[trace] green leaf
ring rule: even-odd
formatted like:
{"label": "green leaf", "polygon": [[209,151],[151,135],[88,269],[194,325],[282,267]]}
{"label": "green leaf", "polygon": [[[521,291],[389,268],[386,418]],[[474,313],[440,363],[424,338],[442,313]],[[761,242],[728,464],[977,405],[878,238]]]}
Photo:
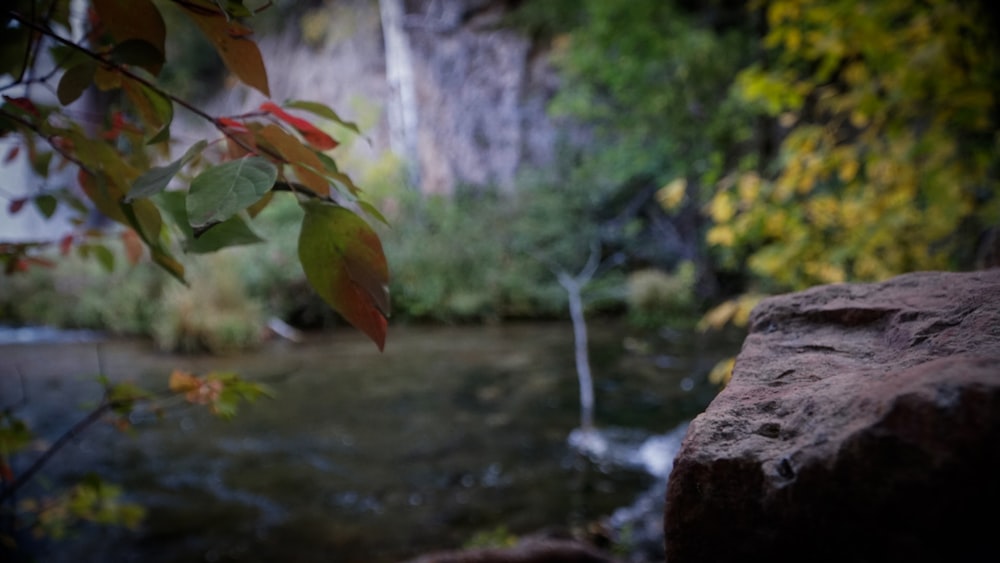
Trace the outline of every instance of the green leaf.
{"label": "green leaf", "polygon": [[198,155],[207,145],[206,140],[201,140],[190,147],[183,156],[167,165],[160,167],[153,167],[136,179],[125,198],[124,202],[130,202],[137,198],[148,197],[163,191],[180,169]]}
{"label": "green leaf", "polygon": [[225,10],[231,17],[242,18],[247,18],[252,16],[254,13],[244,6],[241,0],[225,0]]}
{"label": "green leaf", "polygon": [[235,215],[221,223],[214,225],[203,233],[188,240],[184,246],[185,251],[193,253],[204,253],[213,252],[226,247],[260,243],[264,241],[247,223],[240,215]]}
{"label": "green leaf", "polygon": [[162,68],[164,61],[164,54],[160,49],[143,39],[133,38],[124,41],[115,45],[110,53],[110,59],[116,63],[138,66],[147,70],[154,75]]}
{"label": "green leaf", "polygon": [[241,159],[227,162],[208,169],[195,178],[192,182],[186,203],[186,208],[191,226],[196,229],[214,222],[220,222],[225,220],[261,199],[274,184],[277,178],[277,168],[262,157],[245,157]]}
{"label": "green leaf", "polygon": [[93,245],[91,249],[98,261],[107,272],[113,272],[115,260],[113,253],[105,246],[101,245]]}
{"label": "green leaf", "polygon": [[49,168],[53,155],[53,152],[40,152],[31,160],[32,170],[38,175],[44,178],[48,178]]}
{"label": "green leaf", "polygon": [[308,281],[321,297],[349,322],[370,337],[381,351],[384,347],[387,327],[386,317],[389,313],[388,267],[378,236],[365,221],[346,208],[317,202],[303,203],[305,213],[298,243],[298,254]]}
{"label": "green leaf", "polygon": [[77,100],[83,93],[93,82],[95,73],[97,69],[97,64],[93,61],[88,60],[71,67],[65,71],[60,79],[57,89],[57,96],[61,104],[65,106]]}
{"label": "green leaf", "polygon": [[[162,59],[165,48],[166,26],[158,8],[151,0],[92,0],[91,3],[103,24],[117,43],[124,44],[133,39],[141,40],[158,50]],[[143,66],[154,75],[158,75],[163,64],[148,67],[138,63],[128,63]],[[132,53],[126,56],[138,57],[137,53]]]}
{"label": "green leaf", "polygon": [[155,144],[169,139],[170,127],[173,117],[173,105],[170,99],[150,88],[136,81],[128,80],[123,82],[123,89],[142,120],[149,128],[157,131],[147,142],[147,144]]}
{"label": "green leaf", "polygon": [[260,243],[264,241],[249,225],[240,214],[235,215],[224,221],[214,225],[203,233],[196,237],[194,231],[189,224],[185,205],[184,194],[179,192],[166,192],[157,197],[157,202],[164,211],[171,217],[181,230],[185,240],[182,245],[185,252],[196,253],[204,253],[213,252],[226,247]]}
{"label": "green leaf", "polygon": [[55,212],[59,201],[53,195],[42,195],[34,198],[34,204],[41,214],[46,218],[51,218]]}
{"label": "green leaf", "polygon": [[388,226],[389,224],[387,220],[381,212],[375,207],[371,204],[365,201],[360,200],[356,202],[360,208],[368,214],[380,222]]}
{"label": "green leaf", "polygon": [[360,129],[356,123],[347,121],[341,118],[334,110],[323,104],[317,102],[293,100],[285,103],[285,107],[303,110],[336,123],[356,133],[360,134]]}

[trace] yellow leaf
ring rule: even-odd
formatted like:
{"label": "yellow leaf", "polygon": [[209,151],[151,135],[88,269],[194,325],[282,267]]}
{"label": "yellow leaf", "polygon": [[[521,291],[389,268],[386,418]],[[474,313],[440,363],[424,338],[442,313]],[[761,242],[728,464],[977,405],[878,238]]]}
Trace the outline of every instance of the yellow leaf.
{"label": "yellow leaf", "polygon": [[838,175],[841,181],[846,183],[852,181],[857,175],[859,168],[859,164],[856,159],[850,158],[842,162],[838,171]]}
{"label": "yellow leaf", "polygon": [[733,200],[725,193],[717,193],[709,205],[709,210],[712,217],[717,223],[723,223],[729,221],[735,214],[736,210]]}
{"label": "yellow leaf", "polygon": [[122,79],[121,74],[112,68],[101,65],[96,70],[94,76],[94,84],[102,91],[110,91],[121,87],[122,83]]}
{"label": "yellow leaf", "polygon": [[729,358],[724,360],[719,361],[711,371],[708,377],[708,380],[715,385],[726,385],[731,380],[734,367],[735,367],[735,358]]}
{"label": "yellow leaf", "polygon": [[737,189],[742,203],[748,205],[755,202],[760,192],[761,180],[760,176],[755,172],[749,172],[741,176],[737,185]]}
{"label": "yellow leaf", "polygon": [[707,234],[707,241],[709,245],[730,247],[734,245],[736,239],[734,230],[729,225],[716,225],[709,230]]}
{"label": "yellow leaf", "polygon": [[686,194],[687,182],[685,178],[676,178],[658,190],[657,195],[657,199],[661,206],[668,211],[672,211],[678,208],[684,202]]}

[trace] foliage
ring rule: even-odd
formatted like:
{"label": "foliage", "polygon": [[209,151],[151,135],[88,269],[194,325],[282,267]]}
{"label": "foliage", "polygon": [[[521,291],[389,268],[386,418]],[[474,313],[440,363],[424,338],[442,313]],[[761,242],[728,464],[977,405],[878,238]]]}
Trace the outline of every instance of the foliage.
{"label": "foliage", "polygon": [[[5,163],[25,157],[40,184],[35,193],[9,202],[8,211],[15,214],[31,203],[47,218],[66,208],[73,216],[74,231],[58,241],[59,261],[73,252],[110,270],[123,256],[133,268],[147,258],[182,283],[188,283],[189,268],[178,259],[180,252],[193,255],[261,242],[251,221],[276,198],[294,199],[304,207],[298,255],[310,283],[329,304],[383,348],[386,331],[388,269],[379,239],[361,216],[382,218],[328,153],[339,141],[303,116],[357,133],[359,128],[319,102],[289,100],[280,106],[269,100],[243,115],[212,116],[166,88],[160,78],[173,62],[167,60],[168,29],[161,8],[192,23],[235,79],[269,99],[268,75],[247,21],[272,3],[249,8],[241,1],[186,0],[156,3],[151,0],[92,0],[79,5],[68,0],[11,0],[0,11],[0,95],[0,136],[14,141]],[[16,474],[9,460],[37,440],[16,413],[18,405],[5,406],[0,427],[0,522],[18,532],[28,526],[59,536],[71,520],[134,526],[142,511],[120,500],[121,492],[115,486],[88,480],[55,500],[29,499],[14,507],[15,495],[55,453],[90,425],[107,417],[123,429],[135,408],[161,409],[162,401],[178,395],[221,416],[232,416],[238,403],[265,395],[266,389],[228,373],[200,376],[176,372],[167,391],[152,392],[101,378],[106,391],[100,404],[44,450],[28,468]],[[164,332],[214,349],[260,337],[253,319],[260,313],[246,300],[234,272],[215,278],[215,291],[196,286],[196,292],[171,303]],[[9,275],[50,264],[52,242],[0,242],[0,264]],[[178,108],[213,126],[218,137],[181,145],[171,138],[171,126]],[[105,232],[121,238],[123,253],[117,254],[100,237]],[[223,342],[208,340],[204,326],[188,326],[195,319],[225,337]],[[220,313],[206,315],[206,297]],[[174,149],[184,150],[179,159],[169,156]],[[6,550],[13,538],[4,536],[1,544]]]}
{"label": "foliage", "polygon": [[[16,413],[25,403],[4,405],[0,413],[0,518],[4,525],[0,530],[0,553],[10,553],[10,549],[17,549],[15,537],[29,530],[37,535],[60,539],[77,523],[86,522],[135,528],[145,513],[142,507],[127,501],[121,487],[102,481],[97,475],[89,475],[73,487],[47,497],[23,498],[13,507],[16,495],[54,455],[90,426],[100,421],[108,421],[121,430],[128,430],[130,416],[139,411],[159,414],[177,399],[191,404],[204,406],[217,416],[228,418],[235,414],[240,404],[271,395],[269,389],[262,384],[244,380],[234,373],[209,373],[202,376],[175,370],[170,376],[167,390],[152,391],[141,388],[130,382],[114,383],[102,375],[96,379],[104,388],[104,395],[100,403],[54,441],[39,448],[42,442]],[[15,473],[11,461],[14,456],[33,450],[38,448],[43,452],[21,472]]]}
{"label": "foliage", "polygon": [[518,541],[518,536],[510,532],[504,524],[491,529],[482,530],[476,533],[464,543],[463,548],[466,549],[489,548],[509,548],[515,546]]}
{"label": "foliage", "polygon": [[783,0],[766,3],[768,60],[741,73],[736,86],[741,95],[785,129],[777,159],[729,175],[721,181],[709,208],[714,225],[707,239],[733,265],[745,256],[750,270],[779,289],[850,280],[877,280],[910,270],[968,267],[978,233],[1000,220],[997,100],[1000,78],[995,39],[976,3],[837,0],[822,2]]}
{"label": "foliage", "polygon": [[386,235],[386,250],[394,270],[392,293],[397,314],[410,318],[443,321],[497,320],[505,318],[551,316],[563,308],[562,292],[553,286],[550,275],[536,261],[512,248],[508,227],[515,218],[512,202],[493,195],[463,194],[450,201],[433,195],[426,198],[414,193],[402,194],[396,199],[394,225]]}
{"label": "foliage", "polygon": [[[154,318],[161,312],[158,299],[163,289],[164,279],[152,264],[144,263],[117,267],[109,271],[106,264],[128,264],[125,249],[115,241],[92,238],[90,242],[80,241],[73,252],[63,256],[53,250],[36,255],[59,264],[52,268],[33,268],[18,275],[0,278],[0,321],[15,324],[34,324],[65,328],[103,330],[114,334],[149,335]],[[93,248],[102,248],[109,260],[94,260]],[[115,292],[109,292],[108,287],[115,287]]]}
{"label": "foliage", "polygon": [[657,0],[636,0],[627,3],[590,0],[582,2],[583,23],[556,39],[556,62],[566,83],[553,100],[552,113],[578,119],[593,127],[599,149],[586,156],[591,176],[618,188],[637,178],[650,178],[658,186],[676,178],[690,179],[689,195],[697,205],[699,178],[715,174],[736,146],[752,133],[744,123],[745,107],[728,94],[728,86],[736,72],[748,63],[751,52],[749,33],[739,25],[706,25],[698,15],[684,12],[676,2]]}
{"label": "foliage", "polygon": [[670,274],[657,269],[642,269],[628,273],[627,281],[627,300],[630,320],[639,326],[656,327],[670,325],[677,327],[694,318],[698,303],[694,290],[696,279],[694,263],[686,262],[678,266],[676,273]]}
{"label": "foliage", "polygon": [[160,301],[159,313],[152,323],[152,333],[158,346],[164,350],[190,353],[197,352],[224,354],[252,348],[259,344],[264,334],[266,321],[265,314],[260,303],[249,297],[243,280],[232,256],[220,254],[213,260],[197,268],[190,278],[190,287],[175,285],[166,288]]}
{"label": "foliage", "polygon": [[[30,0],[17,0],[0,14],[6,33],[0,56],[0,76],[5,76],[4,103],[0,108],[0,135],[16,138],[24,146],[36,173],[55,186],[67,179],[58,173],[68,165],[76,169],[76,188],[45,187],[31,199],[46,196],[46,205],[67,205],[78,211],[81,230],[64,244],[70,245],[86,236],[84,226],[89,209],[95,209],[130,232],[145,246],[152,261],[185,282],[185,266],[176,258],[177,250],[197,253],[256,241],[248,221],[274,198],[276,192],[355,216],[358,210],[375,211],[360,199],[360,190],[325,152],[339,144],[328,134],[292,111],[357,130],[329,108],[316,102],[288,101],[281,107],[267,100],[253,113],[235,116],[212,116],[158,86],[157,77],[168,63],[165,56],[166,28],[159,6],[149,1],[93,0],[83,22],[70,17],[69,0],[58,0],[45,4]],[[213,46],[228,70],[239,80],[267,97],[270,91],[263,60],[244,21],[254,13],[240,2],[217,3],[200,0],[167,5],[189,19]],[[360,322],[355,310],[383,320],[374,329],[367,323],[363,328],[382,347],[385,329],[384,314],[374,304],[386,300],[384,288],[370,280],[347,280],[350,291],[314,288],[352,322]],[[177,107],[213,125],[221,137],[191,144],[180,158],[156,167],[157,159],[171,150],[170,128]],[[338,246],[300,254],[309,270],[323,272],[343,269],[345,257],[335,249],[350,244],[359,231],[329,231],[322,226],[311,229],[306,243],[314,238],[337,240]],[[70,108],[87,102],[96,89],[113,102],[109,118],[100,123],[82,123]],[[26,269],[36,260],[37,245],[5,244],[0,256],[8,272]],[[182,206],[170,204],[173,185],[189,184]],[[380,245],[367,238],[373,267],[385,264]],[[58,104],[39,94],[39,85],[55,87]],[[9,207],[15,212],[24,202],[15,200]],[[84,38],[78,42],[68,38],[75,33]]]}

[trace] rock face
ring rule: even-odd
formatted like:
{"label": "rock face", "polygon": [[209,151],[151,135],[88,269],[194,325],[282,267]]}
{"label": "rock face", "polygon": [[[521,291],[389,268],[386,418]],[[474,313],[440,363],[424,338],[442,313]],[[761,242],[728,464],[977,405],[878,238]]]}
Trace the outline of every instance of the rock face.
{"label": "rock face", "polygon": [[[414,179],[423,193],[451,194],[461,185],[514,191],[517,173],[523,169],[552,163],[560,129],[545,111],[558,86],[558,77],[549,60],[551,48],[547,40],[531,38],[506,24],[506,18],[519,2],[507,0],[381,0],[396,7],[398,29],[386,30],[380,17],[380,3],[372,0],[338,0],[312,12],[310,19],[329,22],[321,40],[306,45],[294,24],[281,36],[263,36],[259,44],[267,64],[273,98],[318,100],[333,107],[347,119],[358,121],[370,143],[357,143],[356,159],[375,159],[392,148],[391,113],[395,108],[403,112],[404,139],[396,149],[399,158],[414,161]],[[222,93],[209,108],[223,114],[251,111],[264,100],[256,93],[240,89]],[[405,65],[406,84],[396,86],[412,90],[412,97],[397,100],[387,75],[389,63]],[[389,61],[385,39],[388,31],[405,52],[405,59]]]}
{"label": "rock face", "polygon": [[996,554],[995,515],[1000,496],[1000,269],[971,273],[914,273],[881,283],[824,286],[763,301],[752,314],[750,333],[737,360],[732,380],[703,414],[692,422],[669,479],[665,524],[668,563],[747,561],[968,561],[980,554]]}

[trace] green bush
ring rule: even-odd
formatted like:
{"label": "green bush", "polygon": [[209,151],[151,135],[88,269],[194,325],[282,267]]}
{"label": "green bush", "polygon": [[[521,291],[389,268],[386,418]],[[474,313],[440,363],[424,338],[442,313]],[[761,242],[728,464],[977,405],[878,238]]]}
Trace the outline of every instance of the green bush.
{"label": "green bush", "polygon": [[449,199],[408,194],[400,198],[398,212],[384,239],[392,274],[391,281],[394,315],[398,317],[450,322],[494,320],[521,317],[543,317],[562,313],[566,299],[549,273],[531,257],[513,252],[508,227],[512,219],[513,208],[511,202],[498,195],[480,193],[460,195]]}
{"label": "green bush", "polygon": [[[123,250],[116,244],[102,245],[88,244],[80,246],[72,255],[52,258],[58,265],[52,268],[35,267],[24,273],[0,277],[0,321],[13,324],[42,325],[64,328],[104,330],[116,334],[138,335],[149,334],[151,324],[158,312],[158,298],[165,280],[153,264],[143,263],[132,266],[128,265]],[[104,264],[117,266],[109,272]]]}
{"label": "green bush", "polygon": [[177,284],[168,287],[162,297],[159,314],[152,326],[152,334],[160,349],[189,353],[204,352],[224,354],[254,347],[260,343],[264,334],[266,319],[260,302],[250,297],[236,263],[238,259],[231,253],[220,252],[208,260],[189,270],[189,287]]}
{"label": "green bush", "polygon": [[693,322],[697,313],[697,305],[694,288],[696,277],[695,266],[690,262],[683,262],[672,275],[657,269],[644,269],[629,273],[627,281],[627,298],[630,320],[639,326],[650,327],[687,325]]}

